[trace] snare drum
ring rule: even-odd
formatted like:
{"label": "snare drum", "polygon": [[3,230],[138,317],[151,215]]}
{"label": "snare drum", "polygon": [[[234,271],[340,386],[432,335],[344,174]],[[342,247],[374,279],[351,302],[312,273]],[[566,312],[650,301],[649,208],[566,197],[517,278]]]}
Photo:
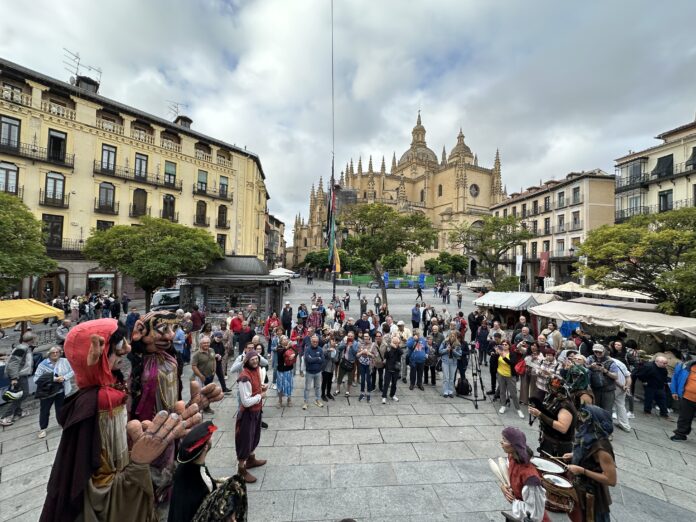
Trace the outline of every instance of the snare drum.
{"label": "snare drum", "polygon": [[546,502],[545,506],[547,510],[554,512],[565,513],[570,513],[573,509],[578,500],[576,492],[571,482],[561,476],[548,473],[542,474],[542,486],[546,492]]}

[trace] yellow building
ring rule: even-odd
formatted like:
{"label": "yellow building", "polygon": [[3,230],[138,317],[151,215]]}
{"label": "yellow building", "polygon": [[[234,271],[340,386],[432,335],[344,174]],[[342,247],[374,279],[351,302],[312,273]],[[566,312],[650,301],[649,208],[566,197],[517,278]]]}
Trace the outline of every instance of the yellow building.
{"label": "yellow building", "polygon": [[569,281],[574,270],[572,266],[578,259],[576,249],[585,239],[589,231],[604,225],[613,223],[615,178],[600,169],[590,171],[568,174],[563,180],[551,180],[537,186],[532,186],[519,193],[513,193],[504,201],[491,207],[491,212],[500,217],[515,216],[523,220],[521,224],[534,233],[534,237],[501,260],[510,276],[516,274],[516,255],[522,255],[523,261],[521,275],[522,287],[532,291],[543,291],[544,287]]}
{"label": "yellow building", "polygon": [[635,215],[656,213],[696,205],[696,120],[656,136],[662,143],[644,150],[630,153],[616,160],[616,207],[615,220],[617,224]]}
{"label": "yellow building", "polygon": [[78,294],[91,291],[135,292],[132,281],[101,269],[83,258],[80,252],[92,230],[137,223],[140,216],[161,217],[184,225],[201,227],[210,232],[226,254],[253,255],[263,259],[265,218],[268,196],[263,169],[258,155],[192,130],[190,118],[182,116],[171,122],[98,95],[99,83],[81,75],[67,84],[0,58],[0,190],[18,195],[44,224],[48,253],[60,263],[56,273],[25,281],[21,294],[45,299],[58,294]]}
{"label": "yellow building", "polygon": [[[477,157],[466,144],[461,129],[456,139],[456,143],[448,156],[443,146],[441,159],[428,147],[425,138],[426,132],[419,113],[412,135],[411,145],[401,156],[398,162],[394,153],[389,173],[383,156],[379,169],[375,170],[371,156],[365,170],[360,157],[356,168],[351,158],[337,182],[340,186],[340,205],[377,202],[391,205],[403,212],[422,212],[431,220],[438,231],[438,238],[433,251],[414,259],[413,266],[414,271],[422,270],[424,261],[442,251],[451,251],[447,239],[449,231],[456,225],[465,222],[474,222],[489,212],[490,206],[503,200],[505,196],[501,178],[500,158],[497,152],[492,169],[480,166]],[[297,215],[293,231],[292,259],[295,265],[301,263],[309,252],[325,248],[323,236],[326,218],[327,192],[321,179],[317,190],[312,186],[309,197],[310,203],[308,220]]]}

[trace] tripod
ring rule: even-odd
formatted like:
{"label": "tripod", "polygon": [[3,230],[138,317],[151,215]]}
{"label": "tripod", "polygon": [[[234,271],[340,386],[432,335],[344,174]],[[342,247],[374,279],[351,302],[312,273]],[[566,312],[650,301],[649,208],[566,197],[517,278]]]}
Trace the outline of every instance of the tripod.
{"label": "tripod", "polygon": [[[471,349],[471,347],[475,346],[475,343],[468,343],[468,354],[471,367],[472,379],[473,397],[460,396],[461,398],[473,402],[475,409],[478,409],[478,404],[479,400],[486,401],[485,389],[482,378],[481,370],[477,352]],[[480,400],[478,393],[479,383],[481,388],[482,397]]]}

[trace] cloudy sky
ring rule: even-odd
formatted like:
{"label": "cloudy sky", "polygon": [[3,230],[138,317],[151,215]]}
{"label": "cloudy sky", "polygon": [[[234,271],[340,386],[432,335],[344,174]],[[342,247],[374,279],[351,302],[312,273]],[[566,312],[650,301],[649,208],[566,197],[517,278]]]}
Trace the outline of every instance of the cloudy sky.
{"label": "cloudy sky", "polygon": [[[543,179],[563,177],[568,172],[599,167],[613,173],[613,159],[627,152],[654,144],[653,135],[692,120],[696,109],[696,40],[693,27],[696,5],[692,0],[658,2],[641,0],[568,2],[524,0],[334,0],[335,39],[336,161],[339,171],[349,159],[372,155],[377,167],[382,155],[402,154],[408,147],[417,112],[420,108],[429,146],[439,155],[443,145],[452,149],[460,125],[481,165],[491,165],[497,147],[501,151],[503,179],[510,192]],[[292,227],[296,212],[307,213],[307,194],[312,182],[330,175],[331,147],[331,101],[330,0],[62,0],[0,3],[0,56],[64,80],[69,76],[62,63],[64,47],[80,53],[84,63],[100,66],[103,70],[101,94],[168,118],[167,99],[185,103],[197,129],[260,154],[271,194],[270,210]]]}

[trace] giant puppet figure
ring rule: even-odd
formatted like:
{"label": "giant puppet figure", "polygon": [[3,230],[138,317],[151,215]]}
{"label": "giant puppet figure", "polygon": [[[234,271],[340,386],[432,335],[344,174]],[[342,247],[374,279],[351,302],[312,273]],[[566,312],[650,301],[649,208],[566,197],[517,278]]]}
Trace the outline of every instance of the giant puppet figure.
{"label": "giant puppet figure", "polygon": [[201,421],[197,403],[185,408],[183,401],[173,403],[170,411],[158,411],[151,421],[128,420],[126,406],[127,396],[123,382],[119,382],[114,373],[122,360],[130,351],[126,327],[114,319],[100,319],[82,323],[71,329],[64,343],[65,354],[74,371],[79,391],[67,399],[58,419],[63,429],[47,488],[47,493],[40,522],[71,522],[75,520],[115,522],[124,520],[149,522],[157,520],[150,468],[150,464],[189,429]]}
{"label": "giant puppet figure", "polygon": [[[141,421],[152,420],[159,410],[172,411],[173,406],[181,396],[180,376],[183,365],[172,344],[174,335],[172,327],[178,320],[175,313],[162,311],[148,313],[136,322],[132,334],[132,352],[129,356],[132,366],[130,378],[130,417]],[[151,473],[157,505],[161,515],[165,516],[167,511],[175,467],[175,450],[173,442],[151,465]],[[200,411],[204,410],[210,403],[221,400],[223,396],[221,388],[214,384],[209,384],[201,390],[198,382],[192,382],[191,387],[191,403],[197,404]]]}

